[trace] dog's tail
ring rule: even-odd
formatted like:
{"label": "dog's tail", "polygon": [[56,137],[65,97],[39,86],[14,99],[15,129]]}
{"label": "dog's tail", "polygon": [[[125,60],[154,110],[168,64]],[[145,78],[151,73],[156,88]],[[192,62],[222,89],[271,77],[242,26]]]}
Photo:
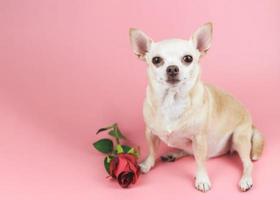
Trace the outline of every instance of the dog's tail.
{"label": "dog's tail", "polygon": [[264,143],[264,138],[260,131],[253,126],[253,128],[252,126],[253,132],[251,140],[252,147],[251,150],[251,159],[254,161],[258,160],[260,158],[263,151]]}

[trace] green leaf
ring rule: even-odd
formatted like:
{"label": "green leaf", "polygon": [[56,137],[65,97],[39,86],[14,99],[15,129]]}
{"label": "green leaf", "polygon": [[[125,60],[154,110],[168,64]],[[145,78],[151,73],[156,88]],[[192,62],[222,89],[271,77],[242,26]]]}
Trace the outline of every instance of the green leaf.
{"label": "green leaf", "polygon": [[93,146],[99,151],[103,153],[111,153],[113,150],[113,144],[112,140],[108,139],[100,139],[100,140],[94,143]]}
{"label": "green leaf", "polygon": [[113,153],[115,154],[119,154],[118,153],[117,149],[119,148],[119,152],[126,153],[132,148],[126,145],[121,145],[122,150],[121,151],[119,146],[118,148],[116,144],[116,148]]}
{"label": "green leaf", "polygon": [[121,145],[117,144],[119,145],[116,145],[116,150],[118,154],[125,152],[124,151]]}
{"label": "green leaf", "polygon": [[136,158],[140,158],[138,157],[140,156],[138,151],[137,151],[133,148],[132,148],[126,153],[134,155]]}
{"label": "green leaf", "polygon": [[129,146],[125,145],[121,145],[124,152],[124,153],[128,153],[132,148]]}
{"label": "green leaf", "polygon": [[135,149],[133,148],[132,148],[126,153],[134,154],[135,153]]}
{"label": "green leaf", "polygon": [[108,174],[110,175],[110,163],[112,158],[110,157],[112,156],[106,156],[104,160],[104,166]]}
{"label": "green leaf", "polygon": [[123,135],[117,126],[115,126],[114,129],[109,132],[109,136],[110,135],[116,138],[121,139],[125,139],[124,135]]}
{"label": "green leaf", "polygon": [[114,126],[115,128],[115,124],[112,125],[107,127],[101,128],[96,132],[96,134],[100,133],[100,132],[108,130],[113,128]]}
{"label": "green leaf", "polygon": [[[136,158],[139,158],[140,154],[136,149],[126,145],[121,145],[122,151],[119,146],[118,148],[116,145],[116,151],[115,149],[114,153],[126,153],[134,155]],[[117,149],[119,148],[119,150]]]}

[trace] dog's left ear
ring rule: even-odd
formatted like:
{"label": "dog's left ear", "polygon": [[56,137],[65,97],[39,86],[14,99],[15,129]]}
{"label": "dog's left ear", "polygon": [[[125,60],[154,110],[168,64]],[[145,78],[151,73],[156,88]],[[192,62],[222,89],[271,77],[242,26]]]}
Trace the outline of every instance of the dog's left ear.
{"label": "dog's left ear", "polygon": [[211,45],[212,37],[212,31],[213,27],[211,22],[205,24],[196,30],[192,36],[192,40],[196,48],[198,49],[202,56],[206,54]]}
{"label": "dog's left ear", "polygon": [[131,28],[130,28],[129,32],[131,45],[134,52],[139,58],[144,60],[144,58],[145,54],[149,51],[152,41],[143,31],[137,29]]}

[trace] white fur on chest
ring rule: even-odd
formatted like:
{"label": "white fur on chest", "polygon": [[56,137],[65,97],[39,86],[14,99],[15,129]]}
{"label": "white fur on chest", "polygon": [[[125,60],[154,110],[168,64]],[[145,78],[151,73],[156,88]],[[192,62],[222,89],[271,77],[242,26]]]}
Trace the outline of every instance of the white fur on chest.
{"label": "white fur on chest", "polygon": [[[203,113],[192,107],[191,103],[191,99],[187,96],[188,94],[184,92],[180,91],[180,88],[169,88],[160,92],[162,93],[157,93],[158,103],[152,118],[149,121],[149,126],[154,134],[156,135],[169,146],[180,148],[184,148],[190,141],[199,128],[203,120]],[[197,109],[203,109],[200,105]]]}
{"label": "white fur on chest", "polygon": [[189,104],[187,100],[181,97],[177,90],[169,90],[167,91],[166,91],[161,100],[161,103],[159,107],[158,111],[156,115],[156,120],[161,127],[162,131],[165,131],[169,133],[173,132],[176,128],[178,128],[179,123],[181,122],[182,116],[186,110]]}
{"label": "white fur on chest", "polygon": [[189,132],[183,131],[182,122],[184,118],[183,116],[190,104],[188,100],[183,96],[179,94],[177,90],[168,90],[163,92],[161,97],[159,106],[157,109],[153,119],[151,122],[150,126],[153,131],[153,133],[160,137],[162,141],[164,141],[167,145],[175,147],[181,147],[185,146],[185,143],[189,141]]}

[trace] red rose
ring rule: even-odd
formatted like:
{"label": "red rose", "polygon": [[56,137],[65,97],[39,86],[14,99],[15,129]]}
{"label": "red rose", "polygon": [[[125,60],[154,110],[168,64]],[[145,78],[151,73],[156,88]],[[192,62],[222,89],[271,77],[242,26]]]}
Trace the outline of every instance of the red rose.
{"label": "red rose", "polygon": [[129,186],[132,182],[132,184],[136,183],[140,173],[140,169],[136,161],[136,157],[130,154],[121,153],[114,157],[110,163],[110,174],[113,178],[117,178],[118,181],[121,187],[125,188]]}

